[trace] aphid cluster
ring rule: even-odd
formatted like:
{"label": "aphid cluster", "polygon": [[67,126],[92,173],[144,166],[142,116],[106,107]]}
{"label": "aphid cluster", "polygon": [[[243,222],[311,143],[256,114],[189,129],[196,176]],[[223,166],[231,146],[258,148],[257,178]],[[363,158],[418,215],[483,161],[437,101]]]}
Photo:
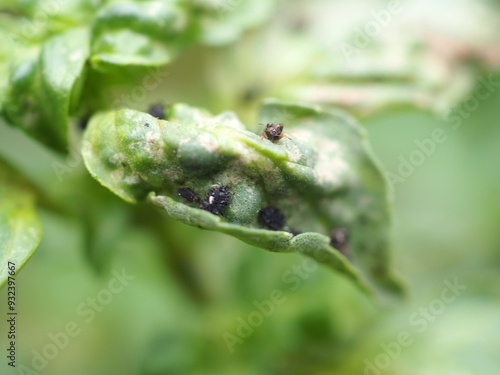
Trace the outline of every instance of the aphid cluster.
{"label": "aphid cluster", "polygon": [[209,194],[203,202],[201,208],[216,215],[221,215],[225,207],[229,204],[230,198],[230,193],[227,186],[222,186],[218,187],[213,187]]}
{"label": "aphid cluster", "polygon": [[271,206],[263,208],[259,211],[259,219],[261,223],[265,225],[268,229],[279,231],[277,230],[282,230],[285,224],[285,217],[278,208]]}
{"label": "aphid cluster", "polygon": [[[177,193],[189,203],[200,203],[200,208],[215,215],[221,216],[224,209],[229,205],[231,196],[229,189],[232,184],[221,186],[214,185],[203,201],[198,194],[189,188],[183,187],[179,188]],[[270,205],[259,210],[258,217],[259,222],[268,229],[275,231],[287,230],[295,236],[302,234],[304,232],[291,228],[285,227],[285,215],[276,207]],[[331,230],[329,234],[330,240],[330,245],[339,251],[345,256],[349,256],[348,246],[349,234],[347,228],[336,228]]]}
{"label": "aphid cluster", "polygon": [[267,123],[263,132],[262,133],[262,137],[263,137],[271,141],[271,142],[275,142],[283,138],[283,137],[287,137],[285,133],[283,132],[284,126],[282,123],[274,124],[276,123]]}
{"label": "aphid cluster", "polygon": [[[229,190],[229,186],[227,185],[225,186],[214,186],[206,197],[201,204],[200,208],[209,212],[215,215],[222,215],[222,212],[229,203],[231,195]],[[187,201],[191,203],[196,202],[198,203],[202,201],[199,196],[189,188],[178,188],[178,194]]]}

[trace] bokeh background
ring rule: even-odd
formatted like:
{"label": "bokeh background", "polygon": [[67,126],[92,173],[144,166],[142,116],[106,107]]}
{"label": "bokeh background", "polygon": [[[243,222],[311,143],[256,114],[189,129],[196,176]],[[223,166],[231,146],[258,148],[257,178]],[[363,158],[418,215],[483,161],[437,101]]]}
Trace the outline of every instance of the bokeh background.
{"label": "bokeh background", "polygon": [[[133,68],[115,73],[91,72],[84,90],[88,99],[78,115],[123,104],[141,110],[156,102],[184,102],[213,111],[234,110],[254,131],[260,101],[267,96],[342,107],[359,119],[366,129],[374,152],[391,182],[393,214],[392,239],[393,267],[407,285],[407,300],[382,305],[369,299],[342,277],[320,266],[291,282],[285,276],[304,263],[300,256],[266,252],[219,233],[206,232],[179,224],[147,205],[131,206],[103,188],[88,175],[77,151],[67,157],[52,152],[0,120],[0,156],[61,204],[39,204],[44,236],[36,252],[18,277],[18,367],[12,370],[3,354],[0,363],[1,374],[105,375],[216,374],[289,374],[486,375],[500,372],[500,197],[500,10],[494,1],[420,1],[391,3],[371,1],[315,1],[249,2],[235,0],[223,3],[216,17],[232,20],[245,28],[228,43],[193,44],[162,70],[161,82],[143,98],[120,99],[140,84],[149,71]],[[47,34],[57,33],[65,16],[70,24],[92,17],[100,3],[69,1],[58,8]],[[239,342],[227,346],[227,334],[237,335],[238,329],[256,309],[255,301],[269,300],[276,289],[282,294],[281,302]],[[43,1],[0,2],[2,28],[19,27],[43,5]],[[121,291],[113,294],[108,304],[92,306],[92,298],[96,298],[124,268],[130,279]],[[77,334],[54,351],[48,348],[70,322],[77,326]],[[418,147],[439,129],[443,142],[432,142],[427,155]],[[461,285],[452,301],[442,298],[450,283]],[[6,323],[3,314],[0,339],[2,353],[6,353]],[[70,167],[62,176],[55,173],[54,162]],[[6,290],[0,291],[0,312],[6,310]],[[1,57],[6,60],[9,52],[4,46]],[[33,371],[34,360],[41,370]]]}

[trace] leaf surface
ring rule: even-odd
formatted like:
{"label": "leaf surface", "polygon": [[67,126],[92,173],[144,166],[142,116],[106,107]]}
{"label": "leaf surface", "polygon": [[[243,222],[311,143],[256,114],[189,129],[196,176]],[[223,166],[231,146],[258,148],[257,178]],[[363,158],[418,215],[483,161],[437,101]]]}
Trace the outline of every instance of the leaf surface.
{"label": "leaf surface", "polygon": [[28,133],[49,146],[59,151],[65,151],[68,143],[68,116],[71,109],[78,101],[85,72],[85,62],[88,58],[89,48],[89,37],[88,32],[82,29],[72,29],[49,39],[43,44],[38,54],[17,66],[11,75],[4,100],[3,113],[9,122],[23,129]]}
{"label": "leaf surface", "polygon": [[[97,180],[127,201],[134,202],[148,198],[175,219],[190,225],[229,234],[257,247],[276,252],[301,252],[343,273],[367,290],[367,282],[397,294],[402,290],[389,271],[388,242],[389,215],[386,182],[373,160],[362,129],[349,115],[339,111],[323,111],[317,107],[291,103],[269,102],[262,107],[261,123],[286,121],[287,136],[275,142],[248,131],[235,115],[229,112],[214,116],[204,111],[181,104],[173,105],[166,116],[167,120],[159,120],[145,113],[126,109],[98,114],[91,121],[83,141],[83,155],[87,168]],[[211,202],[214,188],[226,187],[230,195],[229,205],[222,207],[222,215],[218,216],[202,208]],[[285,221],[277,231],[262,219],[262,209],[273,206],[282,213]],[[350,235],[348,243],[335,249],[330,233],[342,228]],[[179,196],[178,188],[189,188],[198,198],[191,202]]]}
{"label": "leaf surface", "polygon": [[29,259],[35,250],[41,238],[41,229],[38,217],[36,213],[33,194],[25,184],[6,166],[0,162],[0,288],[7,282],[9,274],[9,268],[17,273]]}

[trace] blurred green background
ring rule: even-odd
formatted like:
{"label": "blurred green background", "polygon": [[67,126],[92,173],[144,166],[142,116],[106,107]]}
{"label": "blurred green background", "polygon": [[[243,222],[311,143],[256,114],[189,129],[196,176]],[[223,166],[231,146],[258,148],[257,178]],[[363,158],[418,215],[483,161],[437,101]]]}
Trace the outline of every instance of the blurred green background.
{"label": "blurred green background", "polygon": [[[19,170],[50,199],[39,205],[44,237],[34,255],[17,278],[18,304],[18,369],[9,368],[4,354],[0,362],[1,374],[107,375],[214,374],[355,374],[456,375],[497,374],[500,370],[500,287],[499,260],[500,176],[500,74],[500,14],[494,2],[432,2],[423,0],[402,10],[352,61],[342,54],[341,43],[353,43],[356,30],[374,19],[371,12],[386,9],[388,3],[355,1],[278,2],[259,27],[247,31],[237,41],[223,46],[192,45],[162,70],[169,75],[143,99],[130,105],[140,110],[157,101],[184,102],[214,111],[234,110],[253,128],[260,99],[270,96],[344,107],[361,120],[384,171],[393,176],[435,129],[442,129],[446,137],[401,180],[393,184],[393,267],[407,283],[408,299],[384,306],[370,300],[341,276],[321,266],[290,281],[289,274],[305,263],[300,255],[267,253],[224,235],[188,227],[171,220],[147,205],[130,206],[92,180],[78,156],[60,181],[54,170],[54,161],[68,165],[68,159],[46,149],[21,132],[0,122],[0,157]],[[114,75],[93,71],[84,90],[89,100],[79,109],[81,113],[112,106],[113,100],[140,83],[146,71],[132,68],[124,82],[122,70]],[[227,334],[236,335],[242,323],[276,290],[282,293],[281,301],[243,340],[227,346]],[[118,293],[102,292],[123,268],[131,278]],[[6,289],[0,291],[2,318],[0,346],[6,353]],[[488,96],[469,109],[477,88],[485,93],[485,79],[496,83]],[[442,298],[448,283],[463,285],[452,302]],[[76,336],[63,339],[61,334],[72,321],[78,327]],[[112,295],[109,303],[92,308],[92,298]],[[53,351],[54,334],[66,343]],[[449,117],[450,108],[459,119]]]}

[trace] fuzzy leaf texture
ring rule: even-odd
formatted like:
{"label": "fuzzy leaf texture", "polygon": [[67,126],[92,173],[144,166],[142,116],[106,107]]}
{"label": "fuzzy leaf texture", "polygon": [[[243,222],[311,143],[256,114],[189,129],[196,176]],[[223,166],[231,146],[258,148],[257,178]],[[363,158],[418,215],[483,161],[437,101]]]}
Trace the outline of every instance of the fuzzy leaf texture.
{"label": "fuzzy leaf texture", "polygon": [[[345,113],[337,111],[323,111],[316,107],[289,103],[269,102],[263,106],[260,123],[286,119],[286,138],[273,142],[247,130],[233,113],[227,112],[214,116],[204,111],[180,103],[168,108],[165,120],[157,119],[146,113],[125,109],[97,114],[93,117],[85,134],[82,153],[88,170],[102,184],[127,201],[136,202],[147,198],[166,211],[169,216],[191,226],[223,232],[257,247],[276,252],[301,252],[345,274],[364,290],[389,291],[399,295],[401,288],[388,269],[388,238],[389,215],[385,180],[373,161],[361,127]],[[229,201],[219,216],[201,208],[210,204],[215,189],[225,187],[229,193]],[[262,219],[262,208],[275,207],[285,218],[280,230],[271,230],[269,223]],[[329,233],[337,228],[345,228],[349,234],[348,250],[334,248]],[[197,198],[185,199],[178,194],[179,188],[190,189]]]}
{"label": "fuzzy leaf texture", "polygon": [[29,259],[35,250],[41,238],[41,229],[38,217],[35,210],[34,197],[32,193],[26,185],[6,166],[0,161],[0,288],[7,282],[9,274],[9,270],[8,266],[10,261],[15,264],[16,273],[20,270]]}

